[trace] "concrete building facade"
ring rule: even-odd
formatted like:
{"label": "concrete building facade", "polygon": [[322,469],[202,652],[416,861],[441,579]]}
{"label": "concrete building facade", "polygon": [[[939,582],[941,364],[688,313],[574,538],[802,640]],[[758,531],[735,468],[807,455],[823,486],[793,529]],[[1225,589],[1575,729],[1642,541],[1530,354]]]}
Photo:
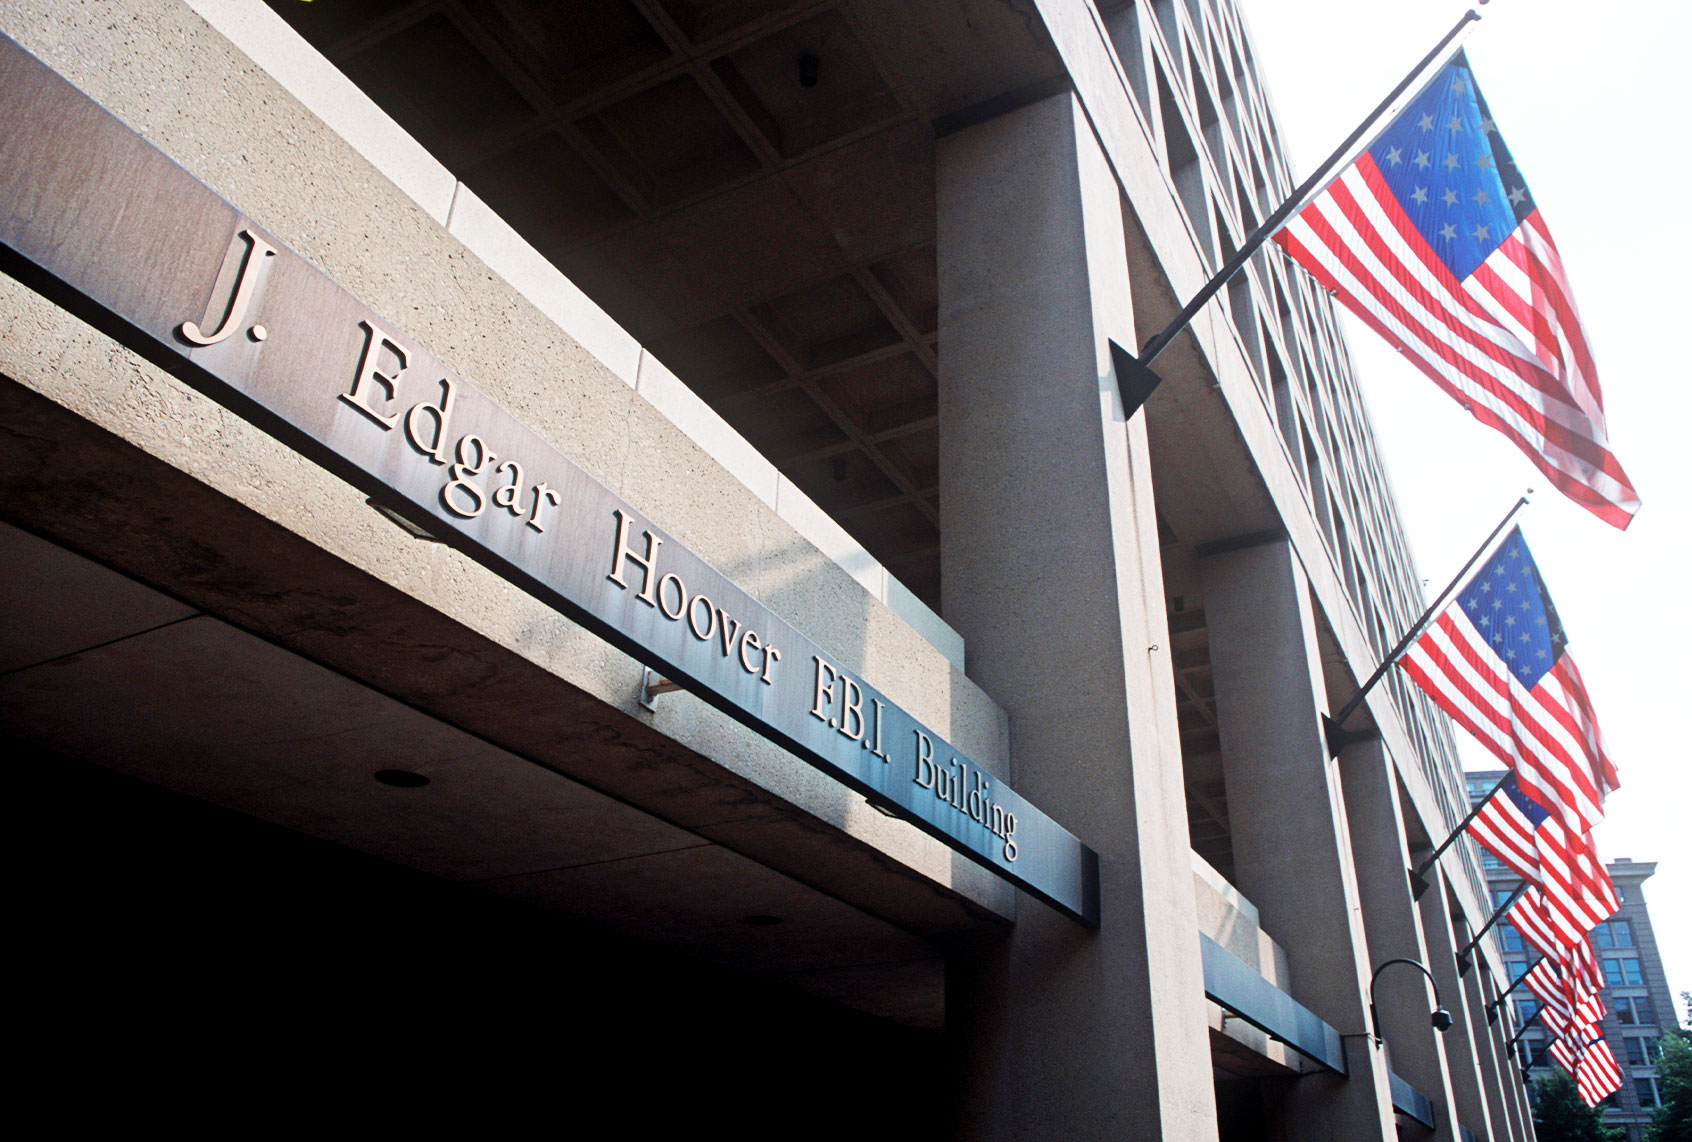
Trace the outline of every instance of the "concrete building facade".
{"label": "concrete building facade", "polygon": [[[1656,864],[1624,857],[1605,863],[1622,903],[1616,914],[1593,931],[1591,941],[1606,983],[1601,994],[1607,1010],[1601,1030],[1623,1074],[1623,1086],[1603,1103],[1606,1125],[1624,1128],[1628,1142],[1641,1142],[1660,1101],[1655,1064],[1660,1057],[1662,1031],[1676,1027],[1674,994],[1667,980],[1645,897],[1644,882],[1655,873]],[[1534,1020],[1538,1003],[1525,988],[1518,988],[1507,998],[1514,1031],[1521,1031],[1519,1054],[1529,1066],[1529,1080],[1555,1066],[1544,1053],[1550,1042],[1549,1033]],[[1512,983],[1523,975],[1539,956],[1508,923],[1500,923],[1499,932],[1506,971]],[[1504,901],[1520,886],[1520,878],[1490,854],[1484,854],[1483,865],[1493,898]],[[1503,775],[1503,771],[1472,771],[1467,775],[1471,797],[1483,796]]]}
{"label": "concrete building facade", "polygon": [[[1225,2],[766,0],[269,0],[0,3],[0,559],[5,563],[0,715],[46,868],[27,900],[44,994],[29,1023],[50,1056],[98,1037],[100,1075],[149,1108],[194,1075],[195,1104],[408,1095],[472,1110],[551,1106],[634,1136],[708,1122],[747,1136],[901,1134],[992,1138],[1530,1138],[1521,1077],[1486,1009],[1506,983],[1495,940],[1466,975],[1456,961],[1491,911],[1476,854],[1460,846],[1414,897],[1405,871],[1445,837],[1467,805],[1447,723],[1396,676],[1374,691],[1335,758],[1322,727],[1423,607],[1419,583],[1328,300],[1273,250],[1262,252],[1157,363],[1163,381],[1143,407],[1118,385],[1111,348],[1143,344],[1293,187],[1241,12]],[[1454,1026],[1436,1034],[1429,985],[1399,957],[1426,966]]]}

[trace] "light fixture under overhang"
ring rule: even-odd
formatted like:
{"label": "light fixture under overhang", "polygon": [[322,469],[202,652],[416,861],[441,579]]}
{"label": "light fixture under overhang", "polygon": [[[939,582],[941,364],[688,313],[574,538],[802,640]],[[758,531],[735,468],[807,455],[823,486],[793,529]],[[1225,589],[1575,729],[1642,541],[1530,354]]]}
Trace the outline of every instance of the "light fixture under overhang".
{"label": "light fixture under overhang", "polygon": [[413,522],[401,513],[371,497],[367,497],[366,504],[413,538],[427,542],[442,542],[438,537]]}
{"label": "light fixture under overhang", "polygon": [[410,770],[396,769],[383,769],[375,772],[373,776],[376,781],[388,786],[398,788],[420,788],[428,785],[430,781],[428,777]]}

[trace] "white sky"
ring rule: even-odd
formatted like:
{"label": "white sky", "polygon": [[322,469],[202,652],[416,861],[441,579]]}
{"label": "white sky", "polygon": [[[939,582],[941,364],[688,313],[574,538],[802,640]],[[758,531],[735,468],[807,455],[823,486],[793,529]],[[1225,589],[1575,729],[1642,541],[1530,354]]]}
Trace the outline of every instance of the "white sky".
{"label": "white sky", "polygon": [[[1419,568],[1431,595],[1442,587],[1525,487],[1536,488],[1534,502],[1518,519],[1557,605],[1623,781],[1595,835],[1602,856],[1660,862],[1645,890],[1672,991],[1692,990],[1692,761],[1675,725],[1689,694],[1692,626],[1683,598],[1692,522],[1686,465],[1692,458],[1692,400],[1688,399],[1689,368],[1674,339],[1692,323],[1687,276],[1692,249],[1682,211],[1692,165],[1684,115],[1692,100],[1686,54],[1692,47],[1692,5],[1667,0],[1604,5],[1572,0],[1500,0],[1485,7],[1466,44],[1481,89],[1562,253],[1599,367],[1613,448],[1645,504],[1625,534],[1563,499],[1506,439],[1472,419],[1359,322],[1344,316],[1349,341]],[[1460,2],[1318,3],[1313,0],[1238,0],[1249,26],[1296,177],[1310,172],[1462,14]],[[1465,762],[1471,768],[1495,767],[1492,757],[1457,730]]]}

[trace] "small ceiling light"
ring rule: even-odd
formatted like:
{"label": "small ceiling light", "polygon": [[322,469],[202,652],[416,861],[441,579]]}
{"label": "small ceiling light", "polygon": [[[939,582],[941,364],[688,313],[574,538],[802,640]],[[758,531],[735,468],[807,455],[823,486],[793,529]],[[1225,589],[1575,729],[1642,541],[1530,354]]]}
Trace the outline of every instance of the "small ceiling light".
{"label": "small ceiling light", "polygon": [[374,772],[375,780],[385,785],[398,788],[420,788],[429,785],[429,778],[421,774],[412,771],[400,769],[385,769]]}
{"label": "small ceiling light", "polygon": [[424,528],[419,526],[394,509],[371,497],[365,500],[367,505],[411,536],[412,538],[428,542],[441,542],[440,539]]}
{"label": "small ceiling light", "polygon": [[819,77],[820,59],[815,53],[807,52],[801,55],[798,60],[800,82],[803,87],[810,88],[817,86]]}

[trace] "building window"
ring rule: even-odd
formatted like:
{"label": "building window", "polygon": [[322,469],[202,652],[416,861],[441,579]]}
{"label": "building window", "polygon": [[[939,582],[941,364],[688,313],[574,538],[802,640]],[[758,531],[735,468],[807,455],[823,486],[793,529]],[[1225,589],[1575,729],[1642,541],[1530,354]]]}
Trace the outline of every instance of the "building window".
{"label": "building window", "polygon": [[1528,972],[1528,964],[1523,960],[1510,959],[1506,961],[1509,980],[1513,983],[1523,977]]}
{"label": "building window", "polygon": [[1662,1046],[1659,1039],[1648,1037],[1630,1037],[1625,1040],[1625,1050],[1628,1064],[1635,1066],[1645,1066],[1654,1065],[1662,1057]]}
{"label": "building window", "polygon": [[1515,892],[1516,888],[1494,888],[1492,891],[1492,901],[1494,908],[1500,907],[1506,903]]}
{"label": "building window", "polygon": [[1497,928],[1503,948],[1507,951],[1520,951],[1524,950],[1523,938],[1518,930],[1508,923],[1500,923]]}
{"label": "building window", "polygon": [[1489,852],[1483,852],[1483,868],[1487,870],[1500,870],[1506,867],[1503,862]]}
{"label": "building window", "polygon": [[1653,1025],[1657,1022],[1651,1000],[1645,997],[1623,997],[1612,997],[1612,1008],[1619,1022],[1625,1025]]}
{"label": "building window", "polygon": [[1629,922],[1625,920],[1610,920],[1599,923],[1593,930],[1594,945],[1601,949],[1618,948],[1632,948],[1634,944]]}
{"label": "building window", "polygon": [[1624,958],[1605,958],[1603,962],[1606,981],[1609,987],[1628,986],[1639,986],[1644,984],[1639,959],[1632,957]]}
{"label": "building window", "polygon": [[1655,1108],[1658,1104],[1657,1095],[1654,1078],[1646,1077],[1635,1077],[1634,1082],[1641,1107],[1647,1109]]}
{"label": "building window", "polygon": [[1532,999],[1518,999],[1515,1004],[1519,1025],[1524,1026],[1535,1017],[1539,1009],[1537,1001]]}

